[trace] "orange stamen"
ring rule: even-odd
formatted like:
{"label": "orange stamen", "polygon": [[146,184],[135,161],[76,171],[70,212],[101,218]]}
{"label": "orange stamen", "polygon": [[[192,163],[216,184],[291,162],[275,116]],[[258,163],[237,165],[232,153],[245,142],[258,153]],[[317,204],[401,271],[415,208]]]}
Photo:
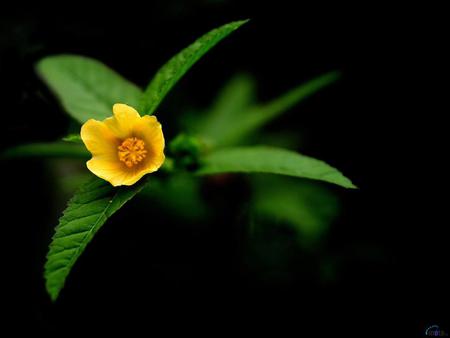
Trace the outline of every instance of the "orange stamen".
{"label": "orange stamen", "polygon": [[142,161],[146,156],[147,152],[144,141],[135,137],[131,137],[124,140],[120,146],[118,146],[118,156],[120,161],[124,162],[126,166],[130,168]]}

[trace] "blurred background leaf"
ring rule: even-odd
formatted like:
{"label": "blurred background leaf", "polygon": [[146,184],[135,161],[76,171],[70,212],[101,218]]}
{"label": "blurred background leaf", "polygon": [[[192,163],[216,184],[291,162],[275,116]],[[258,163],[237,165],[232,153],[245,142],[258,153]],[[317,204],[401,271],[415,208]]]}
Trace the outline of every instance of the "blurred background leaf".
{"label": "blurred background leaf", "polygon": [[6,159],[11,158],[24,158],[29,157],[44,158],[48,157],[63,158],[89,158],[90,154],[87,150],[84,145],[69,143],[62,141],[56,141],[58,142],[37,143],[25,144],[12,147],[6,150],[1,154],[0,158]]}
{"label": "blurred background leaf", "polygon": [[195,177],[186,173],[172,174],[168,179],[151,178],[151,184],[146,185],[140,196],[147,199],[147,203],[155,204],[160,209],[179,217],[181,222],[193,222],[205,220],[210,217],[212,212],[204,200],[201,193],[201,178]]}
{"label": "blurred background leaf", "polygon": [[303,100],[333,83],[339,79],[340,73],[335,71],[324,74],[294,88],[277,98],[269,102],[262,104],[255,104],[255,82],[249,75],[243,74],[236,74],[222,89],[219,93],[212,107],[207,112],[205,119],[198,118],[194,119],[192,115],[189,120],[190,125],[187,127],[200,137],[204,138],[205,142],[212,147],[220,147],[238,145],[254,134],[262,127],[282,114],[288,111]]}
{"label": "blurred background leaf", "polygon": [[190,127],[190,131],[202,138],[206,141],[219,140],[238,124],[241,123],[242,118],[250,107],[256,101],[256,95],[255,90],[256,88],[254,79],[249,74],[237,74],[229,80],[220,91],[212,105],[205,114],[201,115],[202,118],[198,118]]}
{"label": "blurred background leaf", "polygon": [[339,206],[338,198],[328,189],[319,183],[298,179],[273,175],[255,175],[251,177],[251,182],[253,190],[253,197],[252,204],[256,220],[263,220],[279,226],[287,226],[294,230],[298,240],[302,247],[312,250],[317,249],[320,245],[320,241],[327,232],[331,224],[338,216]]}

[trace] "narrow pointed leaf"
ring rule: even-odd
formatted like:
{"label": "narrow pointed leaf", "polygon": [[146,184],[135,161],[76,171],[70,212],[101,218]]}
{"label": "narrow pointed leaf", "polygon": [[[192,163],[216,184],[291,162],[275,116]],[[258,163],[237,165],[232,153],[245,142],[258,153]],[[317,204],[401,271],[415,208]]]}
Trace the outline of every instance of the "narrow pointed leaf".
{"label": "narrow pointed leaf", "polygon": [[204,157],[201,164],[201,167],[197,170],[197,174],[202,175],[226,173],[269,173],[299,177],[328,182],[347,188],[356,188],[349,179],[344,176],[341,172],[322,161],[291,151],[284,149],[260,146],[254,147],[240,147],[217,150]]}
{"label": "narrow pointed leaf", "polygon": [[156,109],[167,94],[171,89],[192,66],[206,53],[220,41],[249,20],[243,20],[226,24],[218,28],[212,30],[201,37],[173,57],[165,64],[160,68],[146,89],[139,107],[139,111],[143,114],[153,114]]}
{"label": "narrow pointed leaf", "polygon": [[141,190],[145,184],[145,180],[141,180],[138,184],[128,187],[124,187],[114,188],[107,182],[96,177],[94,177],[81,187],[69,202],[67,207],[59,221],[50,245],[45,269],[46,288],[53,301],[56,300],[73,266],[88,244],[97,232],[106,221],[110,217]]}
{"label": "narrow pointed leaf", "polygon": [[57,55],[46,57],[38,62],[36,68],[39,75],[43,79],[58,98],[66,111],[75,119],[82,124],[91,117],[100,120],[112,115],[112,106],[116,103],[124,103],[136,107],[142,94],[142,90],[99,61],[91,58],[77,55]]}
{"label": "narrow pointed leaf", "polygon": [[20,145],[7,149],[1,154],[1,158],[7,159],[18,158],[36,157],[49,158],[89,158],[90,156],[84,145],[64,142],[35,143]]}
{"label": "narrow pointed leaf", "polygon": [[267,103],[247,108],[242,110],[235,115],[235,119],[239,123],[228,124],[224,124],[221,131],[214,137],[213,141],[216,146],[230,146],[238,144],[244,138],[253,132],[260,128],[300,102],[304,99],[319,91],[325,87],[335,82],[340,76],[338,72],[330,72],[315,78],[289,91],[283,95]]}
{"label": "narrow pointed leaf", "polygon": [[249,107],[254,103],[255,95],[255,84],[252,78],[246,74],[238,74],[231,79],[220,92],[213,105],[208,111],[206,118],[201,121],[197,121],[198,126],[193,126],[197,134],[206,140],[215,140],[220,139],[227,135],[230,129],[234,128],[237,120],[239,121]]}

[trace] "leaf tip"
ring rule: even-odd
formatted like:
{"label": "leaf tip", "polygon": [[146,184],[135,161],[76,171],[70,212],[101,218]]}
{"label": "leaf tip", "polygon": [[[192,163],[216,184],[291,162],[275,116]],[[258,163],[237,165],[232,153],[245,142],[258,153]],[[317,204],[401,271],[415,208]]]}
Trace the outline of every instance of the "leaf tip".
{"label": "leaf tip", "polygon": [[48,285],[48,283],[47,281],[46,289],[49,296],[53,304],[54,303],[55,303],[58,297],[60,292],[60,288],[57,288],[53,286]]}
{"label": "leaf tip", "polygon": [[341,186],[348,189],[359,189],[359,187],[354,184],[351,180],[346,177],[342,175],[345,179],[345,184],[342,184]]}
{"label": "leaf tip", "polygon": [[324,79],[325,77],[328,81],[330,83],[334,82],[338,80],[342,77],[342,72],[339,70],[333,70],[329,72],[324,74],[323,77]]}
{"label": "leaf tip", "polygon": [[49,293],[51,301],[53,302],[51,303],[55,303],[57,300],[59,293],[57,292],[52,292],[54,293]]}
{"label": "leaf tip", "polygon": [[234,29],[236,29],[247,23],[249,20],[250,22],[250,18],[245,19],[239,20],[229,23],[231,24],[229,25],[233,25],[234,27]]}

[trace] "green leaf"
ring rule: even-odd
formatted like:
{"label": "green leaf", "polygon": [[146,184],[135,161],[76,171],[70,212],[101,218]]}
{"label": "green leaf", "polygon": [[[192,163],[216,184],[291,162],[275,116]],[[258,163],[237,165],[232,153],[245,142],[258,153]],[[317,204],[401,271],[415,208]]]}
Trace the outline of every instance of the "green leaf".
{"label": "green leaf", "polygon": [[[255,134],[253,137],[248,139],[249,141],[254,142],[251,144],[263,144],[269,146],[280,148],[293,149],[297,149],[302,146],[303,140],[303,136],[301,132],[299,127],[297,130],[271,131],[264,132]],[[247,143],[243,141],[240,142],[244,143],[240,145],[247,145]]]}
{"label": "green leaf", "polygon": [[21,145],[14,147],[8,149],[1,154],[1,157],[5,159],[36,157],[59,158],[89,158],[90,154],[84,146],[85,145],[67,143],[60,141],[62,142],[40,143],[34,143]]}
{"label": "green leaf", "polygon": [[202,175],[226,173],[232,172],[236,173],[240,172],[245,173],[268,173],[285,175],[305,178],[323,181],[336,184],[346,188],[356,188],[349,179],[343,176],[341,172],[322,161],[290,151],[284,149],[260,146],[254,147],[240,147],[218,150],[211,153],[203,158],[200,169],[196,173]]}
{"label": "green leaf", "polygon": [[185,173],[171,175],[167,180],[152,180],[152,184],[148,184],[139,196],[145,196],[151,199],[151,203],[159,209],[164,210],[173,217],[178,217],[184,221],[193,221],[198,222],[205,219],[210,211],[202,197],[201,192],[201,178]]}
{"label": "green leaf", "polygon": [[317,92],[336,81],[340,76],[338,72],[329,72],[305,83],[293,89],[281,96],[267,103],[245,109],[235,114],[233,123],[223,124],[221,131],[217,133],[213,139],[215,146],[228,146],[235,145],[249,134],[263,126],[306,98]]}
{"label": "green leaf", "polygon": [[160,68],[146,89],[142,99],[138,110],[143,114],[153,114],[161,102],[171,89],[192,66],[207,52],[220,41],[249,20],[243,20],[226,24],[218,28],[212,30],[201,37],[173,57],[165,64]]}
{"label": "green leaf", "polygon": [[246,74],[238,74],[231,79],[220,92],[204,120],[198,121],[199,125],[193,128],[198,135],[202,137],[207,141],[220,139],[225,137],[230,130],[234,128],[242,116],[255,100],[255,84],[252,78]]}
{"label": "green leaf", "polygon": [[94,59],[82,56],[74,55],[58,55],[46,57],[38,62],[36,68],[39,75],[43,79],[58,98],[66,111],[81,124],[91,118],[102,120],[112,115],[112,106],[116,103],[124,103],[136,107],[143,92],[137,86],[125,79],[102,63]]}
{"label": "green leaf", "polygon": [[326,188],[312,181],[301,180],[283,176],[279,176],[255,175],[251,180],[254,191],[252,205],[255,212],[258,215],[264,220],[270,220],[272,223],[286,225],[290,227],[296,232],[299,242],[305,247],[313,248],[328,229],[331,223],[337,216],[339,209],[338,199]]}
{"label": "green leaf", "polygon": [[63,141],[75,143],[81,144],[83,143],[81,138],[80,134],[70,134],[62,138]]}
{"label": "green leaf", "polygon": [[94,176],[76,192],[73,198],[69,201],[68,206],[60,219],[51,243],[49,247],[45,269],[46,288],[53,301],[56,300],[65,283],[67,277],[71,269],[76,261],[97,232],[106,221],[110,217],[141,190],[145,184],[145,180],[141,180],[139,183],[129,187],[123,187],[115,188],[105,181]]}

